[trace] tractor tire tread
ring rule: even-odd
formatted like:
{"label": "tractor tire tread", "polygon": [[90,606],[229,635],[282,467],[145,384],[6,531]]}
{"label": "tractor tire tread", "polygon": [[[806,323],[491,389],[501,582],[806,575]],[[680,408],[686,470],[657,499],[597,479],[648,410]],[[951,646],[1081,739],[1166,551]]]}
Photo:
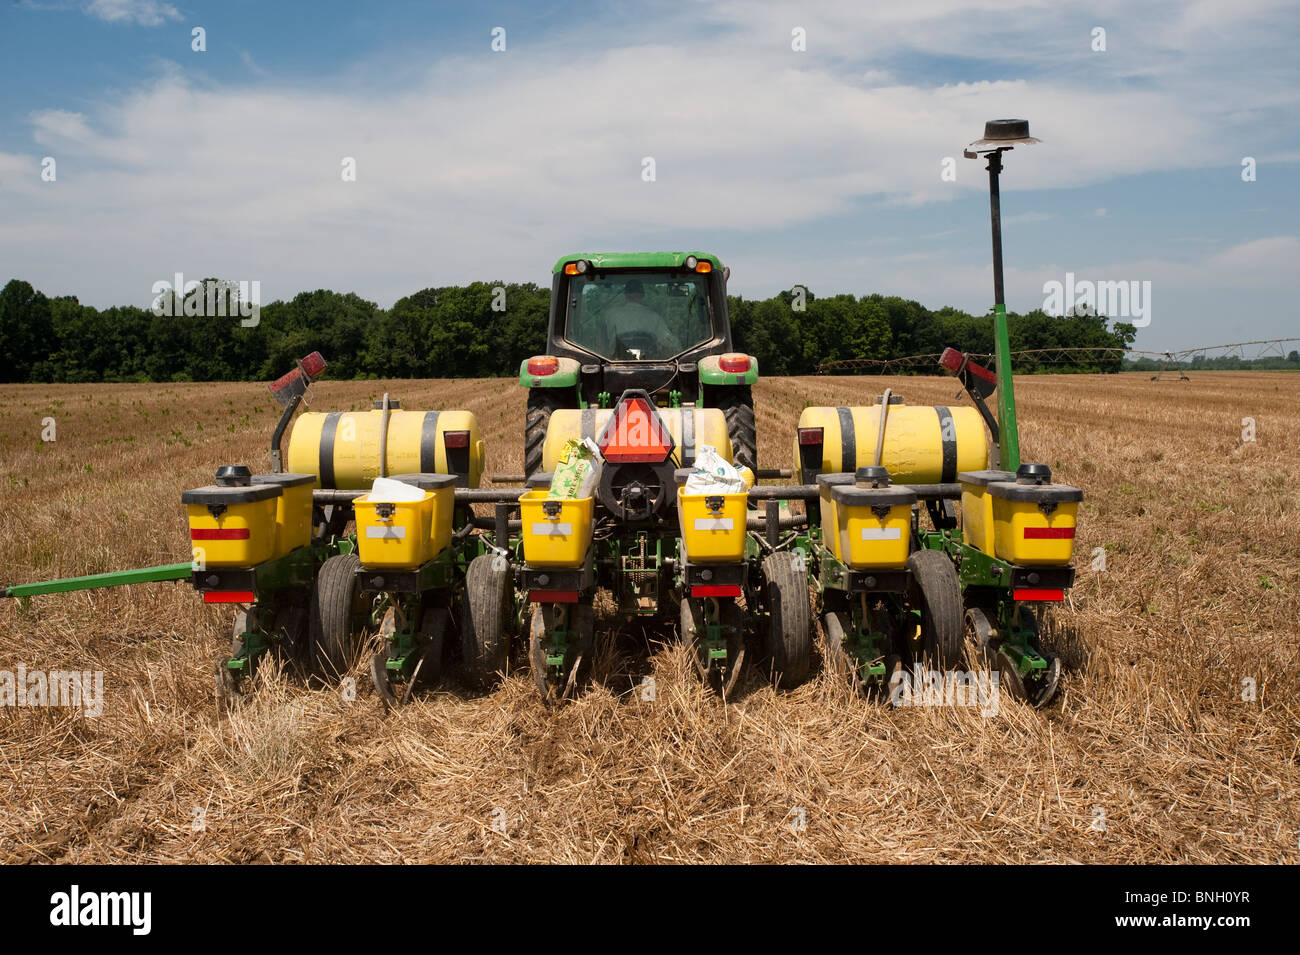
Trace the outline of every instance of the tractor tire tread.
{"label": "tractor tire tread", "polygon": [[550,418],[553,411],[566,406],[563,398],[557,393],[557,389],[529,389],[524,434],[524,472],[527,477],[542,469],[544,447]]}
{"label": "tractor tire tread", "polygon": [[732,448],[733,464],[756,469],[756,422],[751,388],[747,386],[720,386],[712,389],[715,406],[723,411]]}
{"label": "tractor tire tread", "polygon": [[321,566],[312,595],[310,611],[310,657],[312,670],[316,676],[329,682],[337,681],[349,670],[356,642],[351,631],[353,609],[356,599],[356,571],[361,565],[357,554],[339,554],[326,560]]}
{"label": "tractor tire tread", "polygon": [[475,558],[470,564],[466,577],[464,602],[465,618],[462,630],[462,661],[466,679],[477,689],[488,689],[495,683],[498,674],[507,669],[510,644],[509,625],[511,614],[512,581],[508,571],[493,569],[494,555],[486,554]]}
{"label": "tractor tire tread", "polygon": [[787,689],[797,686],[807,678],[811,666],[812,615],[806,574],[795,570],[794,554],[777,552],[764,559],[761,566],[768,612],[766,649],[771,658],[771,665],[778,688]]}
{"label": "tractor tire tread", "polygon": [[942,551],[921,548],[910,555],[906,564],[912,573],[911,599],[919,604],[922,615],[923,644],[926,652],[942,667],[957,665],[963,655],[965,635],[965,616],[959,577],[952,561]]}

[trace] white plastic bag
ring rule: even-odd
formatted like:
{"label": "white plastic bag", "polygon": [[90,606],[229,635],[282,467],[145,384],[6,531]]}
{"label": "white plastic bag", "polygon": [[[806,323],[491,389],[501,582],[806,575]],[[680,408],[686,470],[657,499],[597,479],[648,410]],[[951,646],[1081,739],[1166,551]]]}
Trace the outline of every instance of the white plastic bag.
{"label": "white plastic bag", "polygon": [[689,494],[719,494],[744,492],[748,486],[744,477],[735,467],[720,456],[714,446],[702,445],[698,448],[693,471],[686,479],[684,493]]}
{"label": "white plastic bag", "polygon": [[416,486],[388,478],[379,477],[374,479],[371,491],[365,497],[365,502],[378,503],[395,503],[419,501],[424,499],[426,492]]}

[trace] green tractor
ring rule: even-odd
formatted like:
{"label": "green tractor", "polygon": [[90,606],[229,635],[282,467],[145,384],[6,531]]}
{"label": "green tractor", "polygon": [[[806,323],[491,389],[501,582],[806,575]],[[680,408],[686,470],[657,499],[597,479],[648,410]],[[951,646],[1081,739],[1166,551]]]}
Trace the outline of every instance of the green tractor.
{"label": "green tractor", "polygon": [[560,258],[554,267],[546,353],[521,362],[520,384],[529,389],[524,444],[525,477],[543,470],[544,446],[552,413],[561,409],[608,409],[628,390],[645,391],[660,408],[720,408],[724,413],[735,464],[756,467],[756,432],[751,390],[759,375],[754,357],[734,352],[727,310],[726,284],[730,273],[716,256],[700,252],[574,254]]}
{"label": "green tractor", "polygon": [[[519,382],[529,389],[525,439],[526,493],[520,498],[523,560],[517,567],[518,588],[530,605],[528,639],[534,677],[544,698],[567,697],[581,681],[593,649],[593,597],[605,589],[624,619],[678,618],[700,674],[726,697],[744,669],[746,636],[754,636],[751,657],[781,687],[797,685],[808,673],[812,633],[805,567],[796,553],[796,519],[776,507],[765,522],[747,506],[752,497],[781,490],[756,488],[736,493],[696,493],[685,486],[705,447],[760,477],[782,473],[757,469],[752,387],[759,377],[755,358],[733,351],[726,296],[727,271],[715,256],[699,252],[577,254],[563,257],[555,265],[546,353],[523,361]],[[551,473],[576,443],[589,441],[600,450],[603,464],[591,498],[547,499]]]}

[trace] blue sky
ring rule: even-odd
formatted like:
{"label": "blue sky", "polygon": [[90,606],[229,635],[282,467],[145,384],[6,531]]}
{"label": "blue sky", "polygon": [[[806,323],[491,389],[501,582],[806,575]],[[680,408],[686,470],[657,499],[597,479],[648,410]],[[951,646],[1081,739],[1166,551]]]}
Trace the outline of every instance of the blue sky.
{"label": "blue sky", "polygon": [[[1151,281],[1151,316],[1137,347],[1165,349],[1300,334],[1291,277],[1300,272],[1300,90],[1297,5],[1262,1],[1074,5],[1036,0],[914,0],[908,4],[719,2],[707,4],[166,3],[155,0],[30,0],[0,8],[0,273],[99,306],[150,302],[153,283],[179,272],[260,281],[264,301],[320,286],[357,292],[384,305],[423,287],[478,279],[547,282],[550,264],[565,251],[708,248],[733,267],[732,291],[762,297],[801,282],[818,294],[883,292],[980,312],[991,303],[986,175],[960,152],[990,117],[1025,116],[1043,143],[1009,153],[1003,183],[1008,306],[1019,311],[1042,305],[1046,281]],[[956,159],[956,182],[940,178],[944,157]],[[356,160],[356,182],[342,181],[343,157]],[[1241,160],[1255,158],[1256,181],[1242,181]],[[206,52],[191,50],[193,28],[205,29]],[[493,28],[505,28],[506,51],[491,50]],[[56,180],[41,180],[44,157],[55,159]],[[643,158],[654,157],[655,181],[643,180]],[[1094,50],[1093,28],[1105,29],[1105,51]],[[807,49],[791,49],[797,27]]]}

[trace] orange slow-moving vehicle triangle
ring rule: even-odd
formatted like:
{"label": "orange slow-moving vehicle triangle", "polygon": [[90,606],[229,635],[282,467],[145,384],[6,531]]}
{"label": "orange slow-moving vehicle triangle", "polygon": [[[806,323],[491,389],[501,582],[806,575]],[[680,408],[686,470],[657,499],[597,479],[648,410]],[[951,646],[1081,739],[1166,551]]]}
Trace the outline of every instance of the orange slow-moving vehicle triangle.
{"label": "orange slow-moving vehicle triangle", "polygon": [[613,415],[596,441],[605,460],[616,463],[661,463],[669,457],[675,447],[672,435],[648,400],[643,397],[629,397],[620,401]]}

